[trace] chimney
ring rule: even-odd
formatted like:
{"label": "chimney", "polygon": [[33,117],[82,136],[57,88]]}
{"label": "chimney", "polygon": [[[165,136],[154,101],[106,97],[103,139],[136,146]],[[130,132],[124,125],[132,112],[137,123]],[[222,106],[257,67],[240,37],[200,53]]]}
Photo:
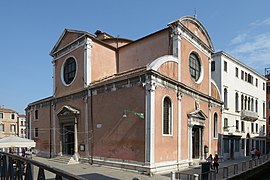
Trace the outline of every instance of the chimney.
{"label": "chimney", "polygon": [[114,37],[106,33],[99,30],[98,29],[95,33],[95,34],[97,37],[97,39],[101,40],[101,41],[105,39],[109,39]]}

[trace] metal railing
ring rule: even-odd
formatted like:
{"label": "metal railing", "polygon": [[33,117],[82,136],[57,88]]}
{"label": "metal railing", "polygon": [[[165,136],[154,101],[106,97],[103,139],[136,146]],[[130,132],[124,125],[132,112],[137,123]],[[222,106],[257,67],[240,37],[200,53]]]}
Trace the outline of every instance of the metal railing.
{"label": "metal railing", "polygon": [[47,171],[55,175],[55,179],[58,180],[62,180],[63,178],[71,180],[86,180],[85,178],[69,173],[54,167],[35,161],[31,159],[25,158],[20,156],[7,153],[3,152],[0,152],[0,172],[1,180],[32,180],[34,179],[33,175],[34,167],[38,169],[38,173],[36,177],[39,180],[45,180],[46,178],[46,171]]}
{"label": "metal railing", "polygon": [[[232,164],[219,169],[219,173],[217,175],[216,172],[210,169],[210,171],[204,174],[193,174],[178,172],[171,172],[171,180],[196,180],[207,179],[211,180],[222,179],[226,179],[233,178],[233,177],[241,175],[241,174],[256,168],[270,161],[270,154],[269,154],[261,156],[258,160],[258,158],[240,162],[241,163],[234,163]],[[206,177],[208,178],[203,178]]]}

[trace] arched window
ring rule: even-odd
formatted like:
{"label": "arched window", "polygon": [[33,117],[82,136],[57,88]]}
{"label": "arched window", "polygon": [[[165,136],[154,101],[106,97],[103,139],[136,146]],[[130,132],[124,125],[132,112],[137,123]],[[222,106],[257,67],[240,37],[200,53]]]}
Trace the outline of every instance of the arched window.
{"label": "arched window", "polygon": [[237,91],[235,94],[235,111],[238,111],[239,109],[239,99]]}
{"label": "arched window", "polygon": [[244,110],[244,97],[245,96],[241,95],[241,110]]}
{"label": "arched window", "polygon": [[255,112],[259,113],[258,112],[258,100],[256,98],[255,103]]}
{"label": "arched window", "polygon": [[228,99],[228,92],[226,88],[224,88],[224,108],[228,108],[228,101],[227,103]]}
{"label": "arched window", "polygon": [[250,110],[250,97],[248,97],[248,110]]}
{"label": "arched window", "polygon": [[218,116],[216,112],[214,115],[214,138],[217,138],[218,136]]}
{"label": "arched window", "polygon": [[247,110],[247,96],[245,96],[244,103],[244,109]]}
{"label": "arched window", "polygon": [[171,101],[169,97],[165,97],[163,103],[163,134],[167,135],[171,135],[172,133],[172,106]]}
{"label": "arched window", "polygon": [[255,99],[251,98],[251,111],[254,111],[254,100]]}

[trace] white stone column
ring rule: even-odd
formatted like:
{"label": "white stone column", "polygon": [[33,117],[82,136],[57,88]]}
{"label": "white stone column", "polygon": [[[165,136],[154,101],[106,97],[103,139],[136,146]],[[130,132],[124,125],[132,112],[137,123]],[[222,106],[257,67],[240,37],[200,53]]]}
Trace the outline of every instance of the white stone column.
{"label": "white stone column", "polygon": [[147,164],[151,167],[149,168],[153,167],[154,163],[154,156],[155,152],[154,145],[155,127],[155,89],[156,85],[154,81],[148,79],[145,85],[146,91],[146,107],[145,114],[146,112],[145,118],[146,134],[145,141],[146,147],[146,151],[145,158],[146,156],[145,163]]}
{"label": "white stone column", "polygon": [[75,161],[79,162],[77,161],[79,161],[78,146],[78,136],[77,131],[78,133],[77,126],[78,120],[76,116],[75,116],[74,131],[74,157]]}
{"label": "white stone column", "polygon": [[86,87],[91,83],[92,79],[92,40],[90,38],[86,38],[84,48],[84,87]]}

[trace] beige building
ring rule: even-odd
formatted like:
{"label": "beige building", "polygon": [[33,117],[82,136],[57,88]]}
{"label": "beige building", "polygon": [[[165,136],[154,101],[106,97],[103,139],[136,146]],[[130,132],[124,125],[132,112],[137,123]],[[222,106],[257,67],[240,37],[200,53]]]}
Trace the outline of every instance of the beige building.
{"label": "beige building", "polygon": [[36,150],[38,155],[53,157],[60,155],[69,155],[77,161],[86,161],[97,164],[103,164],[141,171],[150,174],[174,169],[200,162],[209,153],[218,153],[220,149],[218,135],[221,131],[221,105],[220,94],[215,83],[211,78],[211,56],[215,49],[204,26],[195,17],[184,17],[169,24],[163,29],[136,40],[130,40],[122,38],[116,38],[106,33],[98,31],[94,34],[83,31],[65,29],[50,54],[53,58],[53,71],[54,91],[53,96],[30,103],[26,109],[29,132],[29,136],[37,143]]}
{"label": "beige building", "polygon": [[19,137],[26,138],[26,116],[24,115],[20,115],[19,113],[18,120],[18,135]]}
{"label": "beige building", "polygon": [[18,126],[17,122],[18,118],[18,113],[15,111],[11,109],[4,108],[3,106],[0,106],[0,138],[1,138],[12,135],[18,135]]}

